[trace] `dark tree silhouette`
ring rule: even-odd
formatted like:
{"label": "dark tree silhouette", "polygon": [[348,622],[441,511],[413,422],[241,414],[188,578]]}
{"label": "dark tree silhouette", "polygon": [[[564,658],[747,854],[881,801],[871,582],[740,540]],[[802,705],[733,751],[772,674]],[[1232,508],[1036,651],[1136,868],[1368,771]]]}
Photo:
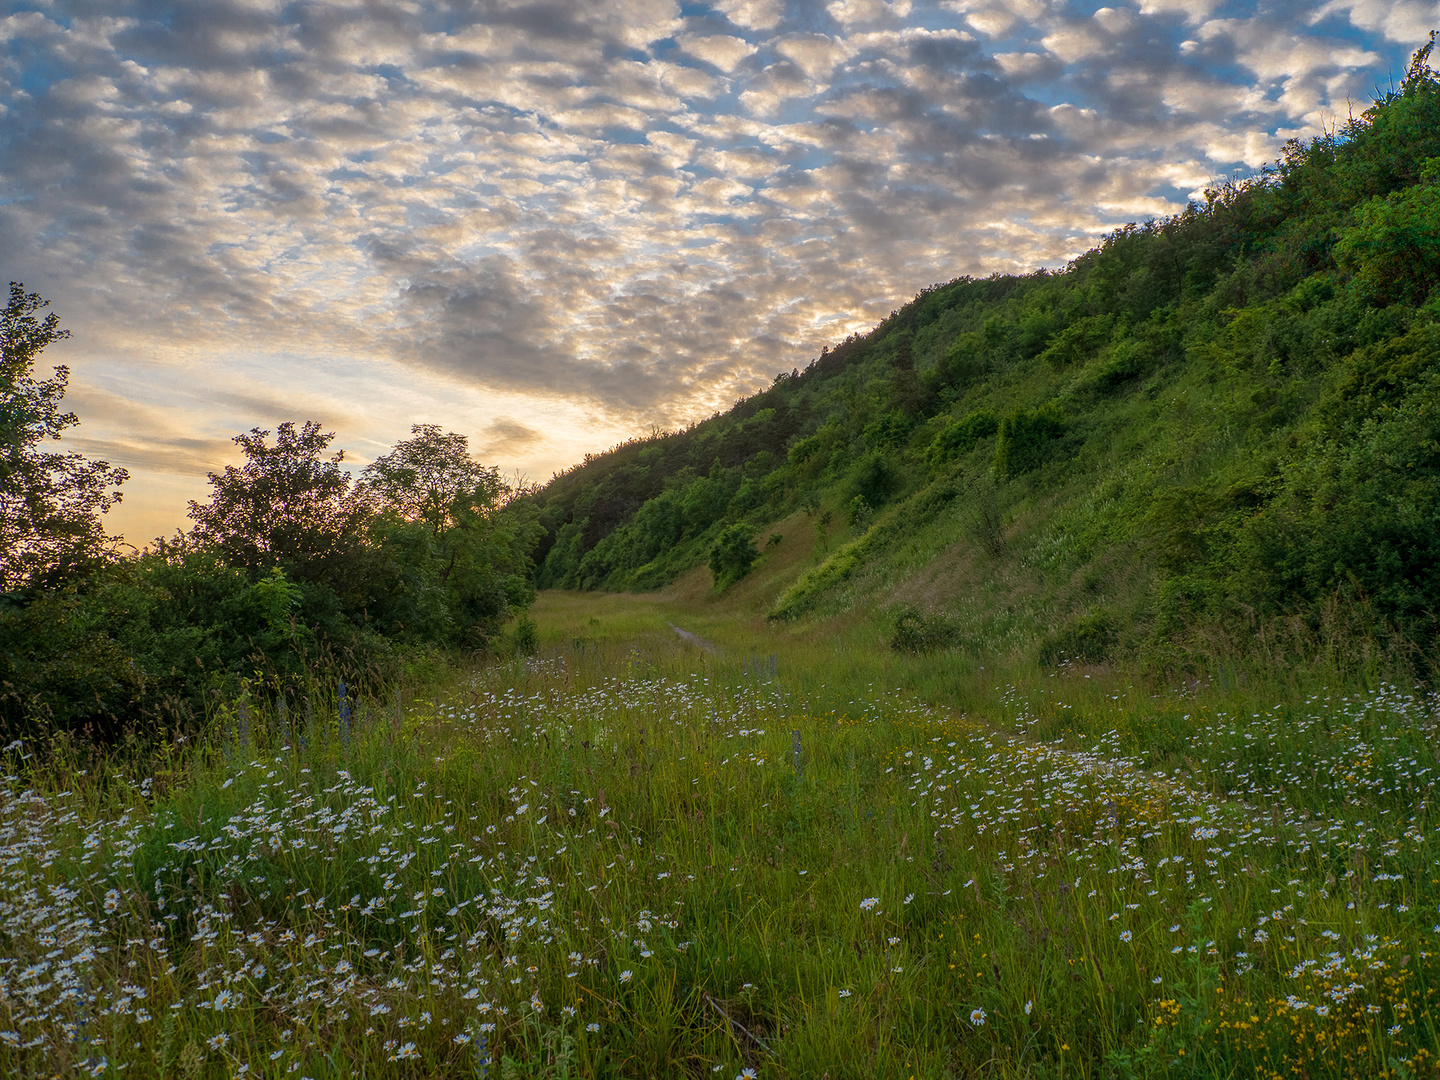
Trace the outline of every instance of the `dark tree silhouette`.
{"label": "dark tree silhouette", "polygon": [[11,282],[9,301],[0,316],[0,592],[32,586],[52,586],[101,557],[108,542],[99,517],[122,498],[118,487],[129,477],[126,470],[78,454],[39,450],[43,441],[60,439],[64,431],[80,423],[74,413],[60,411],[68,380],[68,368],[59,365],[50,379],[38,380],[31,374],[37,355],[50,344],[68,337],[55,314],[37,315],[48,303],[16,282]]}
{"label": "dark tree silhouette", "polygon": [[309,421],[297,430],[293,421],[279,424],[274,445],[268,444],[269,430],[257,428],[233,438],[246,454],[245,463],[208,476],[213,490],[207,506],[191,501],[189,515],[196,524],[190,535],[194,543],[217,552],[231,565],[261,572],[280,565],[300,579],[319,580],[335,574],[357,545],[365,512],[350,496],[351,479],[340,466],[344,451],[324,457],[334,433],[323,433],[318,422]]}

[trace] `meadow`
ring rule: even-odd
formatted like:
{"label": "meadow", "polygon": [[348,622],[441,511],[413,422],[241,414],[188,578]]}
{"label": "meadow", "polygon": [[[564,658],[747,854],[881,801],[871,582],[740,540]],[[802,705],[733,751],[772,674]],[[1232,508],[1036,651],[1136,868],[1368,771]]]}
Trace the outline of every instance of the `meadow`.
{"label": "meadow", "polygon": [[541,655],[428,675],[431,693],[364,702],[330,692],[278,707],[260,689],[215,711],[203,737],[105,756],[65,743],[7,748],[0,816],[0,1069],[17,1076],[313,1077],[840,1077],[1416,1076],[1434,1073],[1440,843],[1430,802],[1437,766],[1435,697],[1385,684],[1345,692],[1215,684],[1146,689],[1098,668],[965,673],[827,642],[767,639],[740,625],[707,650],[672,633],[676,610],[633,599],[558,596],[540,601]]}

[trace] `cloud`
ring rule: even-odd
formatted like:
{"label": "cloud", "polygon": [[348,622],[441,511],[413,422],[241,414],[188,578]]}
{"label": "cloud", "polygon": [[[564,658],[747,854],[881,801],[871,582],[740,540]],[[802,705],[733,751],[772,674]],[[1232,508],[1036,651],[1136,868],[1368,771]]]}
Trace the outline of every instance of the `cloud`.
{"label": "cloud", "polygon": [[1317,23],[1330,16],[1343,13],[1351,24],[1367,32],[1382,34],[1386,40],[1415,48],[1422,44],[1430,31],[1440,25],[1440,5],[1430,0],[1330,0],[1315,12],[1311,21]]}
{"label": "cloud", "polygon": [[1325,4],[1144,0],[1081,8],[1041,0],[835,1],[728,0],[681,5],[673,0],[487,0],[356,6],[332,0],[293,4],[225,0],[168,8],[148,0],[52,0],[0,20],[0,245],[10,274],[50,298],[77,335],[58,353],[73,365],[84,439],[136,471],[128,510],[145,484],[173,494],[239,431],[305,411],[332,424],[358,456],[382,452],[417,416],[476,432],[490,452],[542,473],[655,422],[668,427],[722,407],[882,316],[922,286],[961,275],[1061,265],[1119,222],[1176,208],[1211,175],[1256,168],[1293,134],[1314,130],[1389,69],[1401,72],[1434,5],[1343,0]]}
{"label": "cloud", "polygon": [[833,0],[825,6],[831,17],[848,29],[856,25],[904,19],[912,13],[912,5],[910,0]]}
{"label": "cloud", "polygon": [[681,48],[687,53],[728,73],[732,72],[739,63],[756,52],[756,47],[742,38],[723,34],[714,34],[701,36],[693,34],[681,34],[677,40]]}
{"label": "cloud", "polygon": [[542,432],[510,417],[500,417],[492,421],[484,430],[482,434],[486,454],[502,454],[533,446],[543,441],[544,436]]}
{"label": "cloud", "polygon": [[827,80],[836,66],[849,56],[850,50],[845,43],[822,34],[791,34],[778,39],[772,44],[775,52],[796,64],[808,79],[819,82]]}
{"label": "cloud", "polygon": [[783,3],[779,0],[716,0],[713,6],[717,11],[725,15],[735,25],[746,29],[769,30],[774,28],[780,20],[783,12]]}

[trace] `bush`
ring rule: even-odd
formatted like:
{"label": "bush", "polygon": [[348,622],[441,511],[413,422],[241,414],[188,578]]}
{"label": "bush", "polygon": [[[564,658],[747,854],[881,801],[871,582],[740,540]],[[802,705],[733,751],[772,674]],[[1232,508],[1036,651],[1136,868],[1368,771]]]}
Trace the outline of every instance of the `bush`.
{"label": "bush", "polygon": [[1018,410],[1001,420],[995,460],[995,471],[1000,476],[1020,474],[1038,467],[1047,457],[1053,442],[1066,430],[1058,407],[1051,402],[1033,410]]}
{"label": "bush", "polygon": [[873,519],[874,513],[872,508],[861,495],[855,495],[847,509],[847,524],[858,531],[864,531]]}
{"label": "bush", "polygon": [[906,608],[899,615],[889,642],[890,649],[900,652],[918,654],[957,647],[964,642],[964,637],[954,620],[942,615],[927,616],[913,608]]}
{"label": "bush", "polygon": [[943,428],[934,438],[926,452],[927,461],[933,466],[939,467],[971,451],[980,439],[995,435],[1001,423],[992,410],[982,409],[973,412]]}
{"label": "bush", "polygon": [[513,637],[516,653],[523,656],[533,656],[538,652],[539,642],[538,629],[535,623],[526,615],[522,615],[514,625]]}
{"label": "bush", "polygon": [[1375,197],[1357,209],[1358,224],[1346,230],[1334,250],[1340,267],[1351,272],[1353,284],[1360,297],[1377,307],[1395,303],[1421,304],[1440,281],[1440,157],[1425,162],[1422,174],[1429,181],[1384,197]]}
{"label": "bush", "polygon": [[872,509],[877,509],[886,503],[899,485],[900,477],[891,462],[881,453],[872,451],[859,460],[850,473],[845,493],[847,506],[858,496]]}
{"label": "bush", "polygon": [[1061,664],[1067,661],[1099,662],[1107,658],[1115,644],[1116,630],[1112,617],[1107,612],[1095,612],[1072,620],[1066,625],[1045,638],[1040,647],[1040,662],[1048,664]]}
{"label": "bush", "polygon": [[750,527],[743,524],[737,524],[728,527],[719,535],[711,549],[709,563],[716,590],[724,590],[745,576],[749,571],[758,555],[753,543],[753,533]]}

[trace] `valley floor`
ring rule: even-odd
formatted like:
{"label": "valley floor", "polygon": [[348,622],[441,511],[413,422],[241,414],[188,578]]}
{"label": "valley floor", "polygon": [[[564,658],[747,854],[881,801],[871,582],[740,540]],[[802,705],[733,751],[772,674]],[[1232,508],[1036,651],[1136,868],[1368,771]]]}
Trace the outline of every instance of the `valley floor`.
{"label": "valley floor", "polygon": [[964,657],[907,658],[886,650],[867,624],[779,627],[684,580],[661,595],[541,594],[539,656],[449,673],[424,694],[393,700],[292,702],[285,724],[257,695],[220,710],[204,744],[179,743],[142,762],[11,747],[0,803],[0,1065],[8,1074],[176,1076],[816,1077],[1405,1076],[1435,1073],[1440,846],[1434,809],[1436,700],[1386,685],[1343,693],[1224,673],[1213,683],[1156,690],[1103,670],[995,671]]}

